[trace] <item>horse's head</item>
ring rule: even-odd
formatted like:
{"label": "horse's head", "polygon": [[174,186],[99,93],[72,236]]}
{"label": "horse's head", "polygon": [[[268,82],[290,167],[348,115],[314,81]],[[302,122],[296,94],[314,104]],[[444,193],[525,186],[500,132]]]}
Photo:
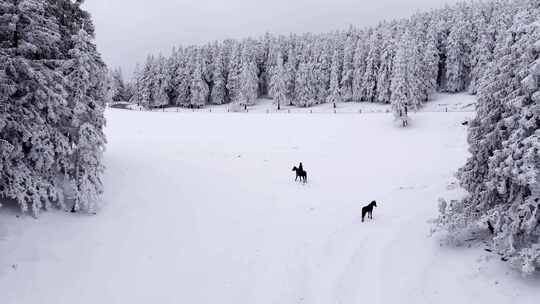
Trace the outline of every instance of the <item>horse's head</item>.
{"label": "horse's head", "polygon": [[292,169],[292,171],[297,171],[298,169],[295,165]]}
{"label": "horse's head", "polygon": [[377,207],[377,205],[376,201],[373,201],[369,204],[372,205],[373,207]]}

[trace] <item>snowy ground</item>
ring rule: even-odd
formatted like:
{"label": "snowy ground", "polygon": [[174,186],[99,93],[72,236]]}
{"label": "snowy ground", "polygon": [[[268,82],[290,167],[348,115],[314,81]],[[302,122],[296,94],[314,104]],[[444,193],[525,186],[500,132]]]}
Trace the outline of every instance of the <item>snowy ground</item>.
{"label": "snowy ground", "polygon": [[[308,114],[328,113],[347,114],[355,114],[376,113],[385,114],[391,110],[390,105],[377,103],[363,102],[355,102],[337,103],[335,110],[332,103],[327,103],[313,106],[308,108],[284,105],[278,111],[272,99],[262,98],[257,101],[255,105],[249,107],[248,113],[264,113],[297,114],[301,113]],[[419,111],[424,112],[470,112],[475,110],[476,102],[475,96],[464,93],[454,95],[444,94],[438,94],[434,96],[434,100],[426,103]],[[208,112],[220,113],[229,112],[234,112],[235,106],[226,103],[225,105],[209,106],[199,109],[191,109],[179,107],[171,107],[163,109],[154,109],[153,112],[197,112],[201,113]],[[115,107],[140,111],[145,109],[137,105],[124,102],[116,102]],[[237,111],[244,112],[242,108],[235,107]]]}
{"label": "snowy ground", "polygon": [[[466,130],[460,123],[472,113],[413,113],[410,129],[397,128],[391,122],[391,115],[285,115],[201,113],[152,113],[109,109],[107,113],[109,146],[106,155],[107,172],[105,179],[107,189],[102,210],[95,216],[49,212],[37,220],[30,217],[17,217],[18,212],[8,205],[0,209],[0,304],[47,303],[241,303],[392,303],[537,303],[540,296],[540,280],[523,279],[480,248],[441,248],[436,238],[430,237],[428,220],[436,215],[438,196],[450,198],[461,195],[458,190],[449,190],[453,172],[466,160]],[[309,173],[309,184],[303,185],[293,182],[292,165],[303,162]],[[360,208],[373,199],[380,205],[374,212],[374,220],[361,223]]]}

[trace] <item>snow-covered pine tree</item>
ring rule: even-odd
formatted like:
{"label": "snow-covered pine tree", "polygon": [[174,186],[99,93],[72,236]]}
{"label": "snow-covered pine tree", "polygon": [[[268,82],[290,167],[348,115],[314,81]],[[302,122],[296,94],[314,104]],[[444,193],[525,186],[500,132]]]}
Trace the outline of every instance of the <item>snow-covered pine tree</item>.
{"label": "snow-covered pine tree", "polygon": [[377,92],[377,101],[384,103],[389,103],[391,95],[391,82],[394,60],[396,44],[395,42],[394,31],[395,24],[382,24],[381,56],[380,61],[381,62],[378,74],[377,85],[378,83]]}
{"label": "snow-covered pine tree", "polygon": [[499,253],[515,267],[528,274],[540,270],[540,262],[539,225],[540,211],[538,187],[539,167],[538,133],[540,117],[538,109],[538,93],[540,68],[538,64],[540,51],[539,2],[531,0],[520,2],[523,6],[514,17],[513,24],[506,34],[499,39],[495,52],[496,61],[489,66],[479,90],[478,109],[476,118],[470,123],[469,140],[471,156],[458,175],[462,187],[467,190],[468,196],[441,209],[441,213],[437,222],[438,226],[448,231],[452,237],[458,239],[471,230],[486,229],[491,231],[487,239],[493,250]]}
{"label": "snow-covered pine tree", "polygon": [[132,90],[131,98],[129,101],[132,103],[136,103],[138,104],[142,99],[141,95],[142,89],[142,73],[141,68],[139,64],[136,64],[133,74],[131,82]]}
{"label": "snow-covered pine tree", "polygon": [[422,52],[423,56],[422,61],[423,66],[422,69],[423,73],[422,83],[424,86],[427,98],[429,98],[437,89],[437,82],[439,67],[440,60],[439,55],[439,51],[437,48],[437,37],[435,29],[431,27],[429,21],[425,26],[427,27],[426,34],[426,38],[424,43]]}
{"label": "snow-covered pine tree", "polygon": [[[67,1],[56,2],[36,0],[4,1],[0,2],[0,35],[3,39],[0,43],[0,89],[1,93],[0,120],[0,167],[0,196],[17,201],[23,211],[31,209],[34,215],[55,205],[61,208],[66,208],[64,197],[62,176],[77,177],[69,174],[77,165],[72,155],[81,147],[73,136],[77,131],[71,123],[75,119],[82,121],[83,117],[74,114],[74,110],[85,107],[74,100],[68,100],[69,96],[75,93],[73,80],[64,76],[64,65],[74,60],[73,54],[78,52],[80,58],[85,59],[77,61],[75,69],[86,70],[90,77],[103,80],[104,69],[95,70],[87,63],[95,59],[101,62],[93,44],[93,28],[89,15],[80,8],[82,1],[73,2]],[[95,108],[86,115],[95,125],[101,132],[103,117],[102,108],[104,100],[94,100]],[[73,38],[82,30],[87,30],[87,48],[79,48],[78,39]],[[78,95],[87,94],[89,98],[93,97],[92,92],[103,92],[104,84],[99,84],[96,88]],[[86,170],[100,169],[101,161],[97,156],[97,166],[91,168],[89,164],[82,165]],[[99,188],[101,184],[97,183],[86,186]],[[75,184],[83,185],[84,181],[74,180]]]}
{"label": "snow-covered pine tree", "polygon": [[446,71],[446,82],[445,87],[446,91],[453,93],[463,91],[467,86],[469,82],[469,76],[471,63],[470,62],[472,42],[471,31],[472,27],[470,18],[467,14],[466,7],[459,6],[458,13],[454,18],[447,42]]}
{"label": "snow-covered pine tree", "polygon": [[379,69],[380,63],[380,37],[379,29],[374,29],[370,36],[369,45],[369,51],[367,55],[366,62],[366,68],[365,72],[363,76],[362,92],[362,99],[367,101],[372,102],[376,101],[377,83],[377,77]]}
{"label": "snow-covered pine tree", "polygon": [[240,76],[241,81],[240,84],[240,91],[239,89],[240,96],[239,103],[245,106],[254,105],[258,96],[259,89],[258,88],[259,83],[256,63],[253,60],[251,55],[253,51],[248,45],[245,45],[242,54],[242,70]]}
{"label": "snow-covered pine tree", "polygon": [[408,75],[410,73],[408,57],[410,53],[410,34],[407,30],[398,43],[396,52],[391,81],[391,90],[392,94],[390,99],[392,107],[392,111],[396,119],[402,119],[407,116],[406,109],[410,96],[409,97],[410,92]]}
{"label": "snow-covered pine tree", "polygon": [[315,86],[317,90],[316,99],[318,103],[325,103],[327,100],[330,93],[329,89],[330,85],[331,71],[332,67],[333,47],[326,36],[325,39],[320,38],[317,42],[317,47],[319,55],[316,61],[315,72],[315,76],[316,84]]}
{"label": "snow-covered pine tree", "polygon": [[225,73],[224,50],[220,45],[215,48],[215,53],[213,63],[213,84],[211,92],[211,103],[217,105],[226,103],[226,84]]}
{"label": "snow-covered pine tree", "polygon": [[[59,24],[49,4],[38,1],[27,0],[10,7],[7,12],[3,11],[2,19],[10,19],[10,26],[2,29],[12,40],[2,42],[3,68],[0,81],[4,91],[2,105],[0,141],[7,143],[3,153],[9,157],[0,175],[0,196],[16,200],[24,212],[31,208],[35,216],[41,209],[51,207],[52,203],[63,204],[59,184],[55,181],[60,159],[65,160],[69,155],[68,140],[58,127],[69,110],[65,105],[66,92],[63,86],[64,82],[57,60],[62,60],[62,55],[60,51],[61,37]],[[5,8],[7,3],[2,3],[0,7]]]}
{"label": "snow-covered pine tree", "polygon": [[152,97],[149,106],[153,108],[161,107],[169,104],[168,95],[168,89],[169,83],[167,77],[167,61],[164,56],[160,54],[156,61],[155,60],[152,69],[152,80],[150,88]]}
{"label": "snow-covered pine tree", "polygon": [[415,20],[411,25],[410,34],[408,38],[408,72],[407,79],[408,77],[409,94],[408,103],[415,109],[419,108],[423,102],[429,99],[429,95],[433,92],[429,92],[429,83],[433,80],[429,79],[426,79],[427,74],[426,73],[424,61],[425,51],[422,40],[426,38],[421,24],[418,24],[419,20]]}
{"label": "snow-covered pine tree", "polygon": [[73,210],[94,211],[100,194],[104,191],[101,178],[104,168],[101,161],[106,142],[103,130],[105,123],[104,113],[105,101],[104,80],[105,82],[106,69],[94,44],[93,39],[85,30],[81,29],[78,34],[73,36],[73,47],[69,52],[69,58],[64,66],[65,75],[67,82],[66,86],[69,92],[68,101],[70,106],[73,110],[73,115],[70,122],[66,122],[64,131],[68,134],[74,148],[71,154],[71,161],[72,165],[67,172],[74,185],[74,198],[75,202]]}
{"label": "snow-covered pine tree", "polygon": [[344,44],[343,57],[342,71],[340,88],[341,92],[341,97],[343,101],[347,102],[353,100],[353,89],[354,67],[354,55],[356,44],[356,38],[351,34],[347,38]]}
{"label": "snow-covered pine tree", "polygon": [[278,110],[280,110],[282,105],[286,105],[288,100],[287,99],[287,76],[283,62],[283,58],[280,52],[277,55],[276,64],[273,70],[273,73],[271,81],[270,89],[270,93],[276,105]]}
{"label": "snow-covered pine tree", "polygon": [[112,80],[112,100],[117,102],[120,101],[128,101],[126,84],[125,83],[122,72],[121,68],[117,68],[110,72],[110,76]]}
{"label": "snow-covered pine tree", "polygon": [[359,38],[357,43],[355,52],[354,57],[354,64],[353,87],[353,100],[358,102],[364,100],[363,79],[365,74],[366,68],[366,61],[367,55],[369,51],[369,46],[366,42],[367,38],[365,33],[362,33]]}
{"label": "snow-covered pine tree", "polygon": [[339,82],[340,74],[340,54],[339,50],[334,50],[334,53],[332,59],[331,72],[330,77],[330,81],[329,94],[327,98],[327,103],[332,103],[335,107],[336,103],[342,102],[340,86],[339,87],[340,80]]}
{"label": "snow-covered pine tree", "polygon": [[163,85],[164,89],[167,99],[168,104],[172,106],[177,106],[176,102],[178,97],[178,84],[176,81],[176,77],[180,70],[179,51],[176,47],[173,47],[171,54],[168,58],[165,59],[165,66],[163,69],[165,74],[164,79],[165,83]]}
{"label": "snow-covered pine tree", "polygon": [[201,50],[196,50],[195,59],[195,63],[190,90],[190,101],[190,105],[198,108],[203,106],[207,103],[209,95],[209,88],[204,78],[203,71],[204,67],[203,64],[203,60],[201,56]]}
{"label": "snow-covered pine tree", "polygon": [[241,98],[240,86],[241,88],[242,59],[241,52],[241,45],[236,44],[232,44],[232,49],[230,55],[228,69],[227,83],[226,86],[228,93],[229,99],[231,102],[238,103]]}
{"label": "snow-covered pine tree", "polygon": [[146,60],[145,64],[141,73],[140,82],[140,98],[139,105],[146,107],[148,107],[152,105],[154,98],[154,92],[153,88],[155,87],[156,78],[155,71],[156,71],[155,66],[156,65],[154,56],[148,56]]}
{"label": "snow-covered pine tree", "polygon": [[180,105],[186,107],[190,105],[191,96],[190,89],[192,81],[192,68],[193,48],[186,48],[177,50],[179,58],[176,60],[179,62],[179,66],[178,70],[176,74],[173,78],[173,82],[176,86],[176,91],[177,95],[176,100],[176,105]]}

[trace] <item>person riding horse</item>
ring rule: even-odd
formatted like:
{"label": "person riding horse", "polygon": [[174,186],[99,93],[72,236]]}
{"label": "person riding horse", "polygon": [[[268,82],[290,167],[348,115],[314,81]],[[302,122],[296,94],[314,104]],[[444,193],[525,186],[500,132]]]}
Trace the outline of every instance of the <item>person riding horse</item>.
{"label": "person riding horse", "polygon": [[296,172],[296,176],[295,181],[298,180],[299,177],[301,181],[305,183],[307,182],[307,172],[303,169],[303,165],[300,161],[299,167],[293,167],[292,171],[294,171]]}

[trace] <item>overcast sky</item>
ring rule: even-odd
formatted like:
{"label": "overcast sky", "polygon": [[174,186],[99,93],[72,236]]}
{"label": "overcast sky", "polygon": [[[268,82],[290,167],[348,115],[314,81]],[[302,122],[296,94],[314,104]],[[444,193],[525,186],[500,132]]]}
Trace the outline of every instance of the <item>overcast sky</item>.
{"label": "overcast sky", "polygon": [[455,3],[459,0],[250,0],[86,0],[85,8],[92,13],[97,32],[97,40],[98,46],[105,60],[110,67],[120,66],[128,77],[137,62],[142,62],[150,52],[168,54],[174,45],[202,44],[211,41],[232,38],[256,37],[267,32],[282,34],[290,33],[321,32],[346,28],[351,24],[357,26],[374,25],[382,20],[409,16],[417,11],[442,7],[447,3]]}

